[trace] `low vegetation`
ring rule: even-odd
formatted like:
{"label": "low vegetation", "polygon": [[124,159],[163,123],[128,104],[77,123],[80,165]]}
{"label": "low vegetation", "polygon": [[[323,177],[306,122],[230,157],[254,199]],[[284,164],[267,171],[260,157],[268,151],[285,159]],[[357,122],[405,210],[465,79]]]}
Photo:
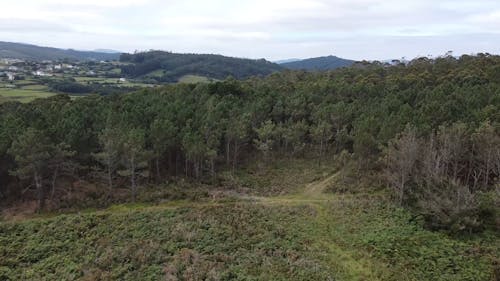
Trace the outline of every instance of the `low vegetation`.
{"label": "low vegetation", "polygon": [[[361,194],[324,194],[323,189],[330,184],[335,184],[335,178],[328,175],[304,185],[297,184],[283,195],[275,197],[253,197],[209,198],[192,201],[171,201],[153,204],[136,204],[116,205],[104,210],[47,217],[47,213],[38,218],[0,224],[0,276],[5,280],[51,280],[55,278],[70,280],[259,280],[494,280],[496,256],[500,246],[494,233],[487,232],[473,238],[455,238],[425,230],[421,221],[402,209],[393,206],[385,195]],[[258,177],[272,182],[276,176],[288,177],[295,172],[308,178],[317,177],[317,172],[307,167],[315,164],[312,159],[281,162],[280,168],[269,167],[269,174]],[[246,180],[257,186],[256,178]]]}

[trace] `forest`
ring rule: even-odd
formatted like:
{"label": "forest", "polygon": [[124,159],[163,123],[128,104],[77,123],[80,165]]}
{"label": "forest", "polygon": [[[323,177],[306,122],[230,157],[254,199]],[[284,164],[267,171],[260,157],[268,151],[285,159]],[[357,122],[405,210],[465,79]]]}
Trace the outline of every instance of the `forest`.
{"label": "forest", "polygon": [[132,54],[121,54],[119,62],[128,63],[121,66],[121,73],[128,77],[135,78],[157,71],[161,71],[161,75],[157,75],[153,78],[158,82],[176,82],[184,75],[191,74],[204,76],[215,79],[224,79],[231,76],[237,79],[243,79],[260,75],[264,76],[283,69],[281,66],[270,62],[263,59],[257,60],[227,57],[221,55],[205,54],[180,54],[161,51],[151,51],[147,52],[140,52]]}
{"label": "forest", "polygon": [[326,159],[341,155],[356,163],[359,178],[375,174],[390,191],[397,204],[410,208],[425,217],[429,227],[454,231],[478,231],[498,223],[495,212],[498,196],[500,165],[500,57],[486,54],[456,58],[447,56],[435,59],[419,58],[408,63],[389,66],[378,63],[359,63],[352,67],[333,71],[312,73],[297,71],[275,73],[265,78],[252,78],[242,81],[231,79],[213,83],[169,85],[161,88],[145,89],[129,94],[101,96],[96,95],[74,99],[61,95],[24,104],[11,102],[0,105],[0,192],[3,204],[19,200],[27,189],[36,189],[39,210],[44,209],[45,201],[54,198],[58,179],[62,177],[89,178],[102,182],[112,192],[116,184],[129,185],[135,198],[138,185],[182,177],[198,181],[215,181],[220,170],[237,170],[240,164],[255,156],[264,163],[280,158],[313,156],[320,163]]}
{"label": "forest", "polygon": [[326,72],[284,71],[244,80],[228,79],[211,83],[173,84],[126,93],[72,97],[62,94],[26,103],[6,101],[0,107],[0,280],[412,280],[498,280],[500,161],[500,56],[479,54],[474,56],[423,58],[392,65],[375,62],[359,62],[350,67]]}

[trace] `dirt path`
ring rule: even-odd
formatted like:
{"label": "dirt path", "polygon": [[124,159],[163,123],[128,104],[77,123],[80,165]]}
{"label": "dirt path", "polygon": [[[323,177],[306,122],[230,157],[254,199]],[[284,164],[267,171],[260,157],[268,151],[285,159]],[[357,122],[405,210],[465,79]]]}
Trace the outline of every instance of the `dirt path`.
{"label": "dirt path", "polygon": [[332,218],[329,208],[332,204],[341,204],[346,200],[350,200],[349,196],[338,195],[325,193],[325,190],[334,183],[338,173],[334,173],[326,178],[307,184],[304,189],[296,194],[273,197],[252,197],[259,204],[274,205],[278,206],[283,205],[308,205],[314,208],[317,213],[316,217],[310,222],[312,227],[317,230],[314,234],[314,238],[315,244],[319,251],[324,253],[327,258],[327,262],[331,267],[336,269],[340,280],[383,280],[380,276],[380,270],[384,266],[369,258],[359,256],[359,252],[342,246],[334,235],[330,232],[332,227],[335,227],[336,223]]}
{"label": "dirt path", "polygon": [[[325,192],[328,187],[335,183],[338,173],[335,173],[307,184],[301,189],[295,193],[286,195],[269,197],[257,196],[236,196],[236,200],[225,201],[211,200],[201,202],[179,201],[171,201],[156,205],[131,205],[127,204],[115,205],[109,208],[91,212],[99,214],[107,214],[111,212],[125,212],[141,210],[148,211],[184,208],[193,208],[227,206],[233,204],[256,204],[274,206],[278,207],[307,205],[315,210],[315,214],[308,223],[304,235],[310,238],[311,251],[323,257],[321,259],[329,268],[334,269],[339,280],[381,280],[379,273],[384,266],[375,260],[370,259],[368,254],[360,254],[359,249],[354,249],[345,244],[341,238],[331,230],[339,226],[339,222],[335,221],[332,215],[332,206],[342,206],[345,201],[353,200],[350,196],[338,195]],[[45,215],[38,218],[30,218],[37,220],[42,220],[50,216]]]}
{"label": "dirt path", "polygon": [[328,177],[323,180],[314,182],[307,184],[303,192],[304,197],[313,198],[325,198],[324,193],[325,189],[329,187],[329,183],[330,185],[334,179],[338,176],[338,172]]}

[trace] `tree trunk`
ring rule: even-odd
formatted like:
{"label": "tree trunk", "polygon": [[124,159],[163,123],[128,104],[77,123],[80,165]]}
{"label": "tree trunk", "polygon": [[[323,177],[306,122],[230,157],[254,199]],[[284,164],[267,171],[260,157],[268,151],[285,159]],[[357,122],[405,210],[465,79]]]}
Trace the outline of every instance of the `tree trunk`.
{"label": "tree trunk", "polygon": [[161,178],[160,172],[159,161],[159,157],[156,157],[155,161],[156,169],[156,183],[158,184]]}
{"label": "tree trunk", "polygon": [[131,182],[133,197],[133,202],[137,201],[136,200],[136,190],[135,173],[136,175],[135,166],[135,161],[134,156],[131,160]]}
{"label": "tree trunk", "polygon": [[403,205],[404,195],[405,182],[405,178],[404,174],[402,174],[401,179],[399,194],[399,199],[398,197],[399,205],[401,206]]}
{"label": "tree trunk", "polygon": [[35,171],[34,176],[35,184],[37,192],[38,205],[37,208],[38,212],[39,212],[44,209],[45,203],[45,199],[43,187],[42,180],[38,173],[36,172]]}
{"label": "tree trunk", "polygon": [[169,163],[167,169],[167,176],[172,176],[172,171],[174,170],[173,167],[174,163],[172,154],[172,150],[170,149],[169,148],[168,155]]}
{"label": "tree trunk", "polygon": [[[491,154],[489,153],[487,153],[488,156],[486,158],[485,177],[484,178],[484,187],[486,188],[488,186],[489,180],[490,169],[491,158]],[[487,151],[490,152],[490,151],[491,150]]]}
{"label": "tree trunk", "polygon": [[195,160],[194,163],[194,168],[195,178],[198,179],[199,179],[200,167],[200,162],[197,160]]}
{"label": "tree trunk", "polygon": [[56,183],[58,175],[59,167],[56,167],[52,178],[52,187],[51,191],[50,200],[53,201],[55,193],[56,187]]}
{"label": "tree trunk", "polygon": [[322,162],[323,148],[323,140],[321,137],[320,144],[319,157],[318,161],[318,165],[321,167]]}
{"label": "tree trunk", "polygon": [[237,164],[238,158],[238,149],[239,149],[237,141],[235,139],[234,146],[233,162],[232,165],[232,173],[234,174]]}
{"label": "tree trunk", "polygon": [[211,160],[211,170],[212,180],[214,184],[215,182],[215,160],[213,157]]}
{"label": "tree trunk", "polygon": [[175,151],[175,177],[179,176],[178,175],[178,169],[179,155],[178,151]]}
{"label": "tree trunk", "polygon": [[230,142],[229,138],[226,142],[226,165],[229,166],[230,164]]}
{"label": "tree trunk", "polygon": [[112,162],[111,158],[108,158],[108,173],[107,177],[108,179],[109,195],[111,195],[112,190],[113,186],[112,175]]}

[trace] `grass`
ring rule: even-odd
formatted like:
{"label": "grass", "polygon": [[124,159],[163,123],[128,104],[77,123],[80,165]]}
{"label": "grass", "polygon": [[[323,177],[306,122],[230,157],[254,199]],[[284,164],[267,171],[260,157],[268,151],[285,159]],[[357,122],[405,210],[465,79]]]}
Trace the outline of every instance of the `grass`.
{"label": "grass", "polygon": [[179,79],[179,83],[193,83],[191,84],[200,83],[208,83],[213,81],[215,80],[204,76],[192,75],[184,75]]}
{"label": "grass", "polygon": [[24,86],[37,84],[39,82],[33,81],[35,80],[26,79],[24,80],[16,80],[15,79],[14,84],[21,87]]}
{"label": "grass", "polygon": [[32,84],[34,85],[27,85],[22,87],[21,89],[26,90],[43,91],[48,91],[48,86],[44,85],[36,84]]}
{"label": "grass", "polygon": [[117,74],[121,74],[121,69],[119,68],[115,68],[111,70],[111,72]]}
{"label": "grass", "polygon": [[[45,85],[37,84],[40,83],[34,80],[27,79],[25,80],[16,80],[13,84],[5,82],[0,83],[0,103],[11,101],[17,101],[25,103],[30,102],[38,98],[46,98],[54,95],[57,93],[50,92],[49,88]],[[137,83],[132,81],[118,82],[119,78],[88,77],[78,76],[73,78],[78,82],[84,84],[88,83],[111,84],[123,87],[153,87],[156,86],[151,84]],[[180,80],[181,83],[204,83],[214,81],[206,77],[193,75],[185,75]],[[159,75],[162,70],[160,70],[148,75]]]}
{"label": "grass", "polygon": [[494,271],[498,269],[499,238],[492,232],[466,238],[454,238],[442,233],[428,231],[407,212],[392,205],[382,193],[323,193],[337,180],[338,172],[307,160],[284,160],[267,166],[247,166],[234,176],[224,175],[223,186],[247,193],[231,200],[178,200],[153,203],[119,204],[105,209],[0,223],[0,280],[395,280],[495,280]]}
{"label": "grass", "polygon": [[80,77],[74,77],[76,81],[83,84],[90,83],[107,84],[111,84],[123,87],[151,87],[155,85],[150,84],[138,83],[127,80],[123,82],[119,82],[119,78],[115,78],[93,77],[84,77],[78,76]]}
{"label": "grass", "polygon": [[160,77],[164,75],[165,74],[163,69],[159,69],[152,71],[144,75],[144,77]]}
{"label": "grass", "polygon": [[84,83],[88,82],[103,83],[108,83],[115,84],[118,82],[119,78],[111,78],[93,77],[74,77],[74,78],[77,82]]}
{"label": "grass", "polygon": [[44,98],[52,96],[56,94],[49,91],[48,87],[45,85],[38,84],[39,82],[32,80],[17,80],[12,83],[6,82],[0,83],[0,96],[3,99],[0,99],[0,103],[10,101],[17,101],[25,103],[30,102],[37,98]]}
{"label": "grass", "polygon": [[5,102],[8,101],[17,101],[25,103],[33,101],[34,99],[41,98],[46,98],[55,95],[55,93],[51,93],[43,90],[20,89],[14,88],[16,89],[0,88],[0,97],[4,98],[1,101]]}

